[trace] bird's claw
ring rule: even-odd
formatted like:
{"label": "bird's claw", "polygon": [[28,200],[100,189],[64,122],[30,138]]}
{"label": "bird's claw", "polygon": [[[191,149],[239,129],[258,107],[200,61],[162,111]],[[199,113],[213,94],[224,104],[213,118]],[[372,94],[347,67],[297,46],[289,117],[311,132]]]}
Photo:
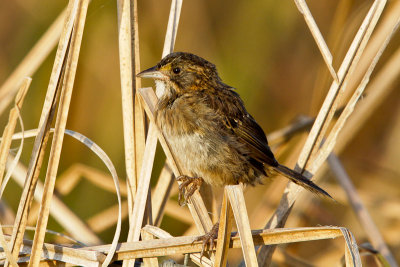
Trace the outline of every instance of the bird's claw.
{"label": "bird's claw", "polygon": [[212,250],[215,248],[214,239],[215,241],[218,237],[218,235],[219,223],[216,223],[209,232],[203,235],[196,238],[192,243],[192,244],[197,241],[202,241],[202,249],[200,255],[200,263],[202,259],[205,249],[208,244],[208,250]]}
{"label": "bird's claw", "polygon": [[202,184],[203,180],[202,178],[198,177],[190,177],[186,175],[180,175],[176,180],[181,183],[179,186],[179,194],[178,201],[181,206],[186,204],[188,199],[193,195],[195,191],[199,189]]}

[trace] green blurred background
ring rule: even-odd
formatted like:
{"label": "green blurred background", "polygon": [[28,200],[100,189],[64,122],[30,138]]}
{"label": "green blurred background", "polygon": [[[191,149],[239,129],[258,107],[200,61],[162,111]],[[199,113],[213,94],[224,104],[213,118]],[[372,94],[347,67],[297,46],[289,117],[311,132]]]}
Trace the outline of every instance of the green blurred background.
{"label": "green blurred background", "polygon": [[[223,81],[236,88],[245,102],[248,109],[267,133],[277,130],[289,124],[300,115],[316,116],[331,81],[319,51],[301,15],[292,1],[259,0],[255,1],[237,1],[192,0],[184,2],[174,51],[187,51],[201,56],[216,64]],[[121,98],[120,90],[116,1],[107,0],[92,0],[88,12],[67,128],[82,133],[102,147],[112,160],[121,178],[125,178]],[[346,168],[356,185],[393,252],[400,254],[400,241],[392,236],[400,234],[400,164],[400,90],[394,89],[390,96],[348,147],[341,156]],[[67,1],[41,0],[0,1],[0,83],[4,82],[35,43],[67,5]],[[367,11],[372,1],[350,1],[308,0],[308,4],[333,54],[335,70],[337,69],[355,33]],[[141,70],[153,66],[161,57],[169,11],[170,1],[150,0],[142,1],[138,0]],[[366,241],[366,237],[347,204],[337,205],[316,199],[313,205],[300,213],[301,221],[289,226],[312,226],[320,224],[343,225],[355,233],[359,242]],[[25,129],[37,128],[55,54],[55,49],[33,76],[33,81],[22,110]],[[81,218],[86,219],[116,202],[115,196],[96,188],[84,180],[64,200]],[[80,163],[106,171],[102,162],[84,146],[66,136],[59,170],[60,174],[76,163]],[[5,193],[4,199],[15,211],[22,190],[12,181]],[[345,1],[348,11],[341,28],[332,30],[332,22]],[[248,205],[253,207],[268,185],[250,189],[251,195],[247,194]],[[398,46],[400,37],[397,33],[377,68],[389,59]],[[34,139],[27,139],[21,162],[28,164]],[[183,230],[164,223],[165,229],[176,235],[182,234]],[[99,235],[106,243],[111,241],[113,228]],[[298,250],[312,248],[300,253],[311,255],[315,253],[311,245],[299,245]],[[334,190],[336,183],[332,177],[327,179],[329,184],[322,184],[329,190]],[[0,119],[0,130],[5,126],[8,116],[5,112]],[[50,221],[49,229],[63,231],[54,221]],[[160,170],[163,156],[159,152],[156,170]],[[391,9],[399,1],[389,1],[386,11]],[[151,81],[143,81],[143,86],[152,86]],[[124,221],[124,234],[128,224]],[[43,168],[41,175],[42,180],[45,172]],[[257,229],[263,225],[253,225]],[[279,158],[284,162],[286,156]],[[394,87],[399,85],[397,80]]]}

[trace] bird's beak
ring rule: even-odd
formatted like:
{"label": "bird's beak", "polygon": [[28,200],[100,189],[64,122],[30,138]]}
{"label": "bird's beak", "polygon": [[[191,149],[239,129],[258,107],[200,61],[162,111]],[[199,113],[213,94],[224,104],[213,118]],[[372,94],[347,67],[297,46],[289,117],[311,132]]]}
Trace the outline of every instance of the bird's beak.
{"label": "bird's beak", "polygon": [[150,78],[160,80],[160,79],[164,79],[167,77],[164,74],[157,70],[157,66],[154,66],[137,74],[136,76],[142,78]]}

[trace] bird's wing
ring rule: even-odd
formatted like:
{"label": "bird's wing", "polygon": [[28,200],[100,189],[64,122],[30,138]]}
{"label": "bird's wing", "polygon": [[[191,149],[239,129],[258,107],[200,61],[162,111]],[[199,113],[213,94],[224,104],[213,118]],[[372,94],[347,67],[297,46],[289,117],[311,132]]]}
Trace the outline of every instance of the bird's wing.
{"label": "bird's wing", "polygon": [[221,101],[212,107],[222,118],[224,126],[238,138],[238,141],[245,145],[251,158],[271,166],[277,166],[278,163],[270,149],[265,133],[254,119],[246,110],[238,94],[230,89],[222,92],[225,96],[220,97]]}

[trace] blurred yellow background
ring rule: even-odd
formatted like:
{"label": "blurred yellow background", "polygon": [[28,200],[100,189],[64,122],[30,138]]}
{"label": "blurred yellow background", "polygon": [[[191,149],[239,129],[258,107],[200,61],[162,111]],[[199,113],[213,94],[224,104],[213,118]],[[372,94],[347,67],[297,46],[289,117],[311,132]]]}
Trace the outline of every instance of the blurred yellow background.
{"label": "blurred yellow background", "polygon": [[[188,51],[215,63],[224,82],[236,88],[242,97],[248,109],[268,134],[293,122],[299,115],[316,116],[332,81],[318,49],[301,15],[292,1],[259,0],[255,1],[204,1],[192,0],[184,2],[174,51]],[[82,133],[98,144],[111,158],[121,178],[125,178],[121,98],[120,87],[116,1],[108,0],[93,0],[89,7],[82,44],[67,128]],[[392,251],[400,261],[400,127],[400,99],[399,80],[397,79],[390,94],[340,156],[345,167]],[[66,6],[68,1],[40,0],[0,1],[0,85],[4,82],[31,48]],[[373,1],[350,0],[334,1],[308,0],[308,4],[320,29],[332,51],[334,68],[338,69],[352,39],[368,9]],[[334,178],[328,172],[328,176],[321,185],[338,200],[340,204],[330,202],[307,194],[312,200],[307,206],[297,209],[300,203],[296,203],[287,227],[326,225],[335,225],[347,227],[354,233],[359,244],[369,241]],[[141,70],[153,66],[161,57],[169,11],[170,1],[150,0],[138,1]],[[81,218],[86,219],[117,202],[115,196],[98,189],[86,181],[82,181],[64,200]],[[37,127],[55,55],[55,48],[35,74],[22,110],[25,129],[32,129]],[[323,264],[327,258],[339,261],[343,251],[341,242],[321,241],[290,245],[288,250],[317,264]],[[65,137],[59,170],[60,174],[76,163],[81,163],[107,172],[102,162],[84,146],[71,138]],[[249,214],[257,213],[260,198],[272,183],[247,190],[246,198]],[[3,199],[15,212],[22,191],[14,182],[10,182]],[[168,216],[161,226],[174,235],[182,235],[189,225],[178,223]],[[399,47],[400,37],[399,32],[392,41],[374,73],[379,71]],[[289,158],[298,142],[304,142],[304,135],[298,135],[288,143],[289,149],[284,153],[278,153],[278,158],[283,162]],[[28,164],[34,139],[27,139],[21,161]],[[105,243],[111,242],[114,227],[99,234]],[[285,184],[283,180],[268,211],[273,211]],[[397,0],[388,3],[383,15],[400,5]],[[159,150],[155,178],[163,163],[163,155]],[[4,128],[8,118],[7,111],[0,117],[0,129]],[[61,227],[54,221],[50,221],[49,229],[62,231]],[[125,219],[121,241],[125,240],[128,225]],[[321,251],[321,244],[333,244],[331,248]],[[152,81],[143,81],[143,86],[153,86]],[[264,227],[251,221],[253,229]],[[367,266],[376,266],[369,258]],[[261,215],[267,220],[271,213]],[[43,180],[45,164],[40,176]],[[333,21],[337,22],[338,28],[333,27]],[[293,168],[294,162],[286,162]],[[14,149],[19,143],[13,143]]]}

